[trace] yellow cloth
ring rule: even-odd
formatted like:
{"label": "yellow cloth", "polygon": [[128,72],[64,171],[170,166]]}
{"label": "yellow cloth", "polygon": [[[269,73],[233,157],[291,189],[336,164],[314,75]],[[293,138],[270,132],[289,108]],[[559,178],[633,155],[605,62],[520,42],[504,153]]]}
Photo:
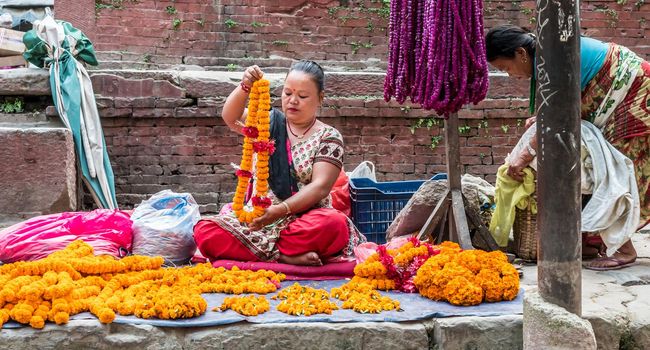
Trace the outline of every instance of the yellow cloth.
{"label": "yellow cloth", "polygon": [[515,208],[524,209],[531,203],[531,209],[533,214],[537,213],[536,201],[530,196],[535,190],[535,178],[532,169],[526,167],[523,171],[524,173],[523,182],[518,182],[507,175],[508,163],[507,163],[498,168],[495,192],[495,199],[496,207],[492,216],[489,229],[498,245],[502,247],[507,246],[509,235],[515,219]]}

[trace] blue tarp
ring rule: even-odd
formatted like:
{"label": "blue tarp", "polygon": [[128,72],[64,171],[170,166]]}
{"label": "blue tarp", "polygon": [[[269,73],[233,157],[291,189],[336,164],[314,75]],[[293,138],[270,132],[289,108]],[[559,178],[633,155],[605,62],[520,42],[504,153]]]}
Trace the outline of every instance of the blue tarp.
{"label": "blue tarp", "polygon": [[[349,310],[336,310],[331,315],[321,314],[309,316],[291,316],[275,310],[280,301],[271,299],[275,293],[266,296],[271,305],[270,310],[263,314],[252,317],[243,316],[231,310],[224,312],[213,312],[212,308],[220,306],[227,294],[203,294],[208,303],[208,308],[205,314],[199,317],[188,319],[175,320],[141,319],[134,316],[117,316],[113,323],[134,324],[145,324],[161,327],[204,327],[229,324],[244,321],[255,323],[325,322],[335,323],[344,322],[404,322],[443,317],[462,316],[488,316],[515,315],[523,313],[523,288],[515,300],[495,303],[483,303],[477,306],[464,307],[454,306],[445,302],[436,302],[423,297],[416,293],[412,294],[395,292],[380,292],[383,294],[399,301],[403,311],[389,311],[378,314],[362,314]],[[346,280],[333,280],[329,281],[300,281],[301,285],[330,290],[347,282]],[[96,319],[89,313],[83,313],[71,317],[71,319]],[[21,327],[18,323],[9,322],[3,328],[12,328]],[[294,281],[284,281],[281,286],[286,287],[292,285]],[[342,302],[332,298],[340,307]]]}

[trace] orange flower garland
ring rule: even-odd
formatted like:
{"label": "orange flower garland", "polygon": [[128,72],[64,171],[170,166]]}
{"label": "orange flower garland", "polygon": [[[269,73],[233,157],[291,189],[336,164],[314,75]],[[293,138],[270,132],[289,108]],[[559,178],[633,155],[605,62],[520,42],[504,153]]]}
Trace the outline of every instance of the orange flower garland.
{"label": "orange flower garland", "polygon": [[[243,223],[250,223],[255,218],[262,216],[266,208],[272,204],[270,199],[266,196],[268,191],[269,165],[269,159],[274,150],[274,143],[270,139],[270,84],[268,80],[260,79],[253,84],[249,97],[248,111],[245,125],[242,130],[244,137],[243,152],[239,170],[237,170],[238,182],[233,201],[233,210],[239,221]],[[246,210],[244,202],[250,179],[255,177],[255,195],[252,199],[253,211]],[[253,157],[256,153],[256,169],[253,175]]]}
{"label": "orange flower garland", "polygon": [[362,281],[354,279],[338,288],[333,288],[330,293],[334,297],[343,301],[342,309],[350,309],[359,313],[379,313],[383,311],[396,310],[401,311],[399,302],[388,297],[384,296],[377,292],[375,287]]}
{"label": "orange flower garland", "polygon": [[256,297],[254,294],[242,297],[226,297],[220,308],[214,308],[213,311],[225,311],[229,309],[246,316],[255,316],[264,313],[270,309],[269,301],[263,296]]}
{"label": "orange flower garland", "polygon": [[111,323],[118,313],[122,315],[133,315],[142,318],[172,319],[194,317],[204,313],[208,305],[200,293],[228,293],[232,294],[251,293],[265,294],[276,291],[286,276],[265,270],[254,271],[218,268],[213,268],[209,263],[180,268],[162,268],[163,261],[161,257],[130,256],[119,260],[105,256],[94,256],[93,248],[81,241],[75,241],[66,248],[38,261],[14,263],[0,266],[0,329],[5,322],[12,320],[38,328],[43,328],[46,322],[66,324],[70,316],[89,310],[103,323]]}
{"label": "orange flower garland", "polygon": [[302,316],[300,315],[308,316],[321,313],[326,314],[331,314],[333,310],[337,310],[338,306],[334,303],[330,301],[330,295],[326,290],[313,288],[299,285],[297,282],[290,287],[283,289],[275,296],[271,299],[278,299],[282,300],[277,307],[277,310],[290,315]]}

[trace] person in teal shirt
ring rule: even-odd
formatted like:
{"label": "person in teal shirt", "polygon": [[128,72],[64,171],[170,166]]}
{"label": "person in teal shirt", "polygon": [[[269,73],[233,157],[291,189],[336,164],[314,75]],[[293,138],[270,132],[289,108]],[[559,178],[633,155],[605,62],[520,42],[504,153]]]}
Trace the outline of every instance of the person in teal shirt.
{"label": "person in teal shirt", "polygon": [[[650,221],[650,152],[648,148],[650,142],[650,64],[625,47],[612,43],[607,43],[587,37],[580,37],[580,67],[581,113],[580,118],[591,122],[599,128],[606,140],[627,157],[633,161],[639,194],[641,211],[639,228],[646,226]],[[515,78],[531,79],[530,112],[534,114],[535,100],[534,62],[535,58],[536,39],[535,35],[522,28],[511,25],[501,25],[489,30],[486,36],[486,56],[489,64]],[[627,241],[613,256],[604,256],[602,247],[598,247],[592,252],[600,256],[585,267],[598,270],[616,269],[634,264],[637,256],[631,241]],[[511,160],[506,174],[516,180],[521,181],[523,177],[523,170],[535,158],[537,146],[537,138],[532,138],[529,145]],[[534,116],[527,120],[526,128],[536,121]],[[589,253],[589,246],[584,246],[583,255]]]}

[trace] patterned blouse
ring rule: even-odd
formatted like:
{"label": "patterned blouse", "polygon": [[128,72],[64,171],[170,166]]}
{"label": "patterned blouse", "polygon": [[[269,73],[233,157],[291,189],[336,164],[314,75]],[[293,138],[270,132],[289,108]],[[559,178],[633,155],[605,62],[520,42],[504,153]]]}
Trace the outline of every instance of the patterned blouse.
{"label": "patterned blouse", "polygon": [[[314,164],[322,161],[330,163],[342,169],[344,149],[342,136],[337,129],[323,123],[320,128],[306,139],[291,145],[291,160],[293,164],[292,170],[297,181],[299,190],[311,182]],[[291,215],[265,227],[258,231],[251,231],[239,222],[232,211],[225,208],[219,215],[208,219],[213,220],[239,240],[254,254],[263,261],[273,261],[278,259],[279,253],[276,244],[280,236],[280,232],[286,228],[288,224],[298,217]],[[365,237],[360,233],[348,217],[349,244],[343,251],[344,256],[353,257],[353,249],[359,244],[366,241]],[[328,196],[315,205],[315,208],[331,208],[331,196]],[[269,190],[269,195],[276,204],[280,201]]]}

